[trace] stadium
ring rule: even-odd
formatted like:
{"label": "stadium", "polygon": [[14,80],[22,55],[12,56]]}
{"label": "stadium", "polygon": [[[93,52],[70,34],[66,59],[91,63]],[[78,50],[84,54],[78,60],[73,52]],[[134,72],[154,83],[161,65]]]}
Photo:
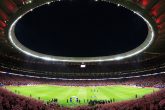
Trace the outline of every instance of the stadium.
{"label": "stadium", "polygon": [[165,110],[165,45],[165,0],[0,0],[0,110]]}

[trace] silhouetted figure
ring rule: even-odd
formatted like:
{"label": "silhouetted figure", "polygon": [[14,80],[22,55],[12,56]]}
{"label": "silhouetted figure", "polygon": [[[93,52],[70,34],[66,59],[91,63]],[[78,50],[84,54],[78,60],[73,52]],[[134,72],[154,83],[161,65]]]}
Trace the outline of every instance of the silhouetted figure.
{"label": "silhouetted figure", "polygon": [[138,95],[136,93],[135,98],[138,98]]}
{"label": "silhouetted figure", "polygon": [[72,103],[72,98],[70,98],[70,102]]}

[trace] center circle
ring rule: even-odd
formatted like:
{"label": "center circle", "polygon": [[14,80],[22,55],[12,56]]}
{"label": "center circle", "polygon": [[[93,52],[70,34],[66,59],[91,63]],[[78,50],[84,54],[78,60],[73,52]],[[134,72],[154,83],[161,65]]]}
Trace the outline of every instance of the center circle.
{"label": "center circle", "polygon": [[90,57],[107,56],[119,54],[129,51],[136,48],[144,42],[147,36],[148,32],[148,28],[146,23],[141,17],[129,10],[121,6],[117,6],[116,4],[104,2],[95,2],[90,0],[86,1],[74,0],[76,1],[62,1],[49,4],[41,6],[26,14],[16,23],[15,32],[16,38],[17,36],[18,41],[26,47],[34,51],[45,54],[49,55],[67,57]]}

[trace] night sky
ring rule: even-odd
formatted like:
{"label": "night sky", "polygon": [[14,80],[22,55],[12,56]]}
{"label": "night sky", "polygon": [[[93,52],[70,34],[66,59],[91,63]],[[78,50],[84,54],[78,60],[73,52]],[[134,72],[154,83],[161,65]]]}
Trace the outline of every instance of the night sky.
{"label": "night sky", "polygon": [[77,57],[91,57],[112,55],[117,54],[128,51],[135,48],[142,43],[145,39],[148,33],[148,29],[146,23],[142,19],[132,12],[122,7],[119,7],[116,5],[104,2],[99,2],[87,1],[87,0],[83,2],[78,0],[70,2],[59,2],[51,3],[50,5],[46,5],[38,8],[27,14],[16,24],[15,32],[18,39],[23,45],[35,51],[46,54],[58,56]]}

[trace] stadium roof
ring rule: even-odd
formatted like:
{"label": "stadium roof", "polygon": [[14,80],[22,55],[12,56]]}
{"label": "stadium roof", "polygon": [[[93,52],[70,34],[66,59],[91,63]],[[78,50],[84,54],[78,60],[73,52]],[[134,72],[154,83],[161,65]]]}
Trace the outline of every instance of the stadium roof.
{"label": "stadium roof", "polygon": [[[131,51],[118,55],[103,57],[81,58],[67,58],[51,56],[40,54],[36,52],[30,50],[26,48],[18,42],[13,35],[13,31],[15,23],[21,18],[23,14],[27,13],[28,11],[32,11],[32,9],[44,4],[49,4],[54,1],[61,2],[58,0],[1,0],[0,3],[0,46],[1,68],[17,68],[17,70],[21,69],[38,71],[39,67],[51,67],[49,68],[43,68],[40,70],[50,72],[58,70],[53,70],[52,67],[60,67],[59,71],[63,71],[65,72],[63,67],[68,66],[75,66],[80,65],[85,63],[87,65],[99,67],[101,63],[102,68],[109,67],[114,67],[114,68],[122,66],[123,68],[125,64],[128,68],[118,69],[121,71],[126,71],[132,69],[143,69],[144,66],[148,68],[148,62],[150,66],[155,68],[158,65],[162,65],[164,62],[165,42],[164,35],[165,37],[165,2],[162,0],[106,0],[107,2],[111,2],[125,7],[133,11],[144,19],[147,24],[148,24],[149,32],[148,36],[144,43],[137,48]],[[100,69],[99,72],[105,69]],[[54,62],[48,62],[52,60]],[[113,69],[114,72],[117,69]],[[28,65],[34,65],[33,66]]]}

